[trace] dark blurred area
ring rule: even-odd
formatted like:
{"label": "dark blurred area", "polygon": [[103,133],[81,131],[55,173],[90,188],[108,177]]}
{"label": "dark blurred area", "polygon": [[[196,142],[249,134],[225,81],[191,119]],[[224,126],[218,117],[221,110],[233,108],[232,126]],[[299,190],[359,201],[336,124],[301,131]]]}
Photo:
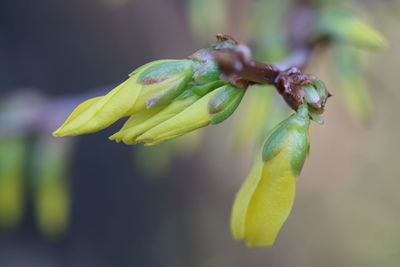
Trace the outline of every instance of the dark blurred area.
{"label": "dark blurred area", "polygon": [[[0,206],[0,219],[7,223],[0,223],[0,267],[167,266],[229,267],[240,266],[396,266],[400,265],[399,196],[398,137],[400,133],[397,112],[400,95],[397,84],[400,54],[397,48],[400,7],[396,1],[354,1],[366,10],[366,16],[389,40],[389,49],[365,57],[367,79],[375,107],[369,120],[361,122],[349,115],[326,67],[326,55],[318,51],[308,70],[324,79],[334,94],[326,116],[326,124],[322,127],[313,126],[311,134],[311,154],[299,179],[296,204],[274,247],[252,250],[230,238],[229,227],[230,208],[235,194],[250,168],[252,153],[231,147],[231,138],[225,138],[227,127],[231,127],[235,118],[196,136],[183,145],[188,150],[177,152],[167,145],[152,148],[134,147],[112,142],[106,139],[120,128],[121,122],[97,134],[54,141],[50,134],[81,100],[97,95],[123,81],[132,70],[149,61],[165,58],[183,58],[213,41],[213,34],[223,31],[245,41],[253,41],[247,23],[252,16],[251,1],[230,0],[209,2],[205,8],[184,0],[76,0],[62,1],[40,0],[1,0],[0,5],[0,95],[2,103],[21,108],[13,115],[2,119],[0,147],[4,152],[0,160],[15,157],[16,166],[8,172],[10,176],[20,177],[19,184],[0,183],[14,189],[15,194],[0,199],[14,204],[8,208]],[[215,26],[204,29],[201,19]],[[8,140],[20,140],[14,147]],[[26,120],[29,127],[18,125]],[[222,1],[230,8],[224,11]],[[193,7],[202,14],[193,14]],[[280,1],[265,1],[275,5]],[[260,47],[264,42],[253,42]]]}
{"label": "dark blurred area", "polygon": [[[192,46],[185,22],[183,6],[177,1],[134,1],[120,4],[110,1],[1,1],[0,6],[0,65],[1,95],[11,94],[22,88],[34,88],[50,97],[79,93],[102,87],[108,88],[125,78],[130,71],[148,61],[164,57],[178,57],[188,54]],[[70,229],[63,236],[53,239],[44,237],[37,228],[29,187],[27,193],[25,214],[20,227],[10,232],[2,231],[0,241],[0,266],[178,266],[183,259],[183,242],[171,224],[170,236],[161,236],[167,220],[173,223],[182,207],[180,187],[176,187],[178,176],[170,174],[155,182],[150,180],[133,166],[132,148],[105,141],[108,133],[82,137],[78,142],[69,172],[72,198]]]}

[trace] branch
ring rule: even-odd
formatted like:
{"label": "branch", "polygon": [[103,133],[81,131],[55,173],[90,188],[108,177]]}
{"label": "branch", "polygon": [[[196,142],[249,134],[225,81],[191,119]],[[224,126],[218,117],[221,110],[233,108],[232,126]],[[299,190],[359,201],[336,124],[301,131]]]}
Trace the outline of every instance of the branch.
{"label": "branch", "polygon": [[[234,41],[239,44],[234,48],[223,49],[216,53],[214,57],[218,64],[220,69],[224,76],[224,79],[238,87],[245,89],[249,86],[255,84],[266,84],[273,85],[282,96],[288,105],[295,110],[303,103],[303,98],[304,94],[302,86],[311,84],[312,80],[317,78],[302,74],[301,70],[308,64],[313,46],[303,46],[296,50],[285,60],[275,65],[267,64],[251,59],[250,54],[250,49],[245,45]],[[235,40],[230,36],[220,34],[216,36],[220,40]]]}

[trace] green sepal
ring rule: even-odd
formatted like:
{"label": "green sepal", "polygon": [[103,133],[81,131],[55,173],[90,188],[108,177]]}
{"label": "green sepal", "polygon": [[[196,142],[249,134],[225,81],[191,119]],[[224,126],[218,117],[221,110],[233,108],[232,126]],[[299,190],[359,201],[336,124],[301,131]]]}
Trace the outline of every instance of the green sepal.
{"label": "green sepal", "polygon": [[162,90],[152,96],[147,102],[147,108],[164,106],[170,103],[184,91],[187,86],[187,85],[191,78],[190,75],[189,76],[183,77],[180,79],[170,84]]}
{"label": "green sepal", "polygon": [[244,95],[245,90],[235,87],[231,85],[225,85],[223,89],[212,98],[208,103],[208,112],[212,115],[210,123],[213,124],[217,124],[223,121],[229,117],[236,109],[240,103]]}
{"label": "green sepal", "polygon": [[191,78],[195,68],[198,64],[190,60],[167,60],[156,63],[143,70],[139,75],[136,82],[143,84],[143,90],[146,90],[146,85],[151,86],[155,84],[165,82],[165,87],[150,97],[147,102],[147,108],[163,106],[169,103],[183,92]]}
{"label": "green sepal", "polygon": [[130,76],[132,76],[138,73],[151,66],[155,66],[157,65],[175,61],[177,60],[166,59],[164,60],[158,60],[147,63],[135,69],[135,70],[128,74]]}
{"label": "green sepal", "polygon": [[[169,78],[173,75],[177,75],[183,73],[181,72],[188,74],[192,74],[194,70],[195,64],[192,60],[160,60],[162,61],[157,61],[144,65],[150,65],[142,72],[141,72],[137,80],[138,83],[147,84],[152,84],[160,82],[165,80]],[[135,71],[138,72],[138,70]]]}
{"label": "green sepal", "polygon": [[262,158],[265,163],[273,158],[284,149],[289,150],[290,154],[289,158],[289,162],[292,173],[296,176],[298,176],[303,166],[306,157],[309,151],[309,144],[308,131],[310,120],[309,122],[308,108],[306,104],[304,104],[299,107],[298,111],[282,122],[274,129],[266,141],[263,148]]}
{"label": "green sepal", "polygon": [[189,89],[185,89],[179,96],[174,99],[174,101],[181,99],[184,99],[190,97],[194,95],[198,95],[191,89],[193,88],[187,88]]}
{"label": "green sepal", "polygon": [[203,96],[212,91],[215,89],[227,84],[226,82],[221,80],[216,80],[218,81],[215,81],[200,85],[196,85],[194,84],[189,86],[191,87],[187,88],[193,91],[193,92],[199,96]]}
{"label": "green sepal", "polygon": [[211,60],[207,61],[201,65],[199,67],[194,74],[192,78],[195,84],[202,84],[209,83],[214,81],[219,80],[221,74],[217,63],[215,60]]}
{"label": "green sepal", "polygon": [[192,54],[189,58],[193,59],[194,60],[202,62],[213,61],[214,59],[214,55],[218,50],[229,49],[234,49],[238,46],[237,45],[228,40],[220,42],[221,41],[219,41],[212,44],[211,47],[201,49]]}
{"label": "green sepal", "polygon": [[309,147],[310,149],[309,143],[308,130],[308,126],[304,133],[298,132],[294,138],[292,145],[293,153],[290,159],[290,166],[292,171],[295,176],[299,176],[304,165],[304,163],[309,153]]}

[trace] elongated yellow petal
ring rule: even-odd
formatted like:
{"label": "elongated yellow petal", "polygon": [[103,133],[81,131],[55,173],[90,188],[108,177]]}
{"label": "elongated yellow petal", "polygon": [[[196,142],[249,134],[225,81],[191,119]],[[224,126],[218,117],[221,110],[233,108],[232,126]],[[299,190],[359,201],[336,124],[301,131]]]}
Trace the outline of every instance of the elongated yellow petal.
{"label": "elongated yellow petal", "polygon": [[154,140],[150,142],[150,141],[145,143],[144,146],[152,146],[160,144],[177,138],[183,136],[181,135],[185,135],[181,133],[173,135],[171,135],[162,137]]}
{"label": "elongated yellow petal", "polygon": [[246,216],[245,233],[246,243],[250,246],[269,246],[273,244],[283,224],[289,215],[292,207],[295,195],[295,187],[296,179],[289,169],[287,155],[288,154],[282,153],[266,163],[262,170],[262,176],[250,202]]}
{"label": "elongated yellow petal", "polygon": [[151,117],[155,115],[162,110],[161,106],[156,108],[146,109],[139,113],[130,116],[123,126],[118,132],[108,138],[111,140],[115,140],[116,142],[120,142],[127,132],[127,130],[131,129],[133,127],[137,126],[151,118]]}
{"label": "elongated yellow petal", "polygon": [[186,98],[177,100],[173,102],[165,108],[147,120],[139,124],[125,130],[121,133],[122,137],[122,141],[127,144],[136,144],[136,138],[148,130],[169,119],[177,114],[195,102],[199,98],[196,96],[192,96]]}
{"label": "elongated yellow petal", "polygon": [[208,104],[210,100],[220,89],[218,89],[204,96],[196,102],[183,111],[169,119],[151,129],[138,137],[137,140],[138,142],[153,143],[159,143],[159,140],[167,141],[187,133],[190,131],[203,127],[209,124],[212,116],[209,113],[208,108]]}
{"label": "elongated yellow petal", "polygon": [[239,191],[236,196],[232,211],[231,222],[231,230],[234,240],[243,240],[245,237],[245,226],[247,211],[249,204],[254,192],[257,188],[258,185],[261,178],[262,169],[263,163],[260,156],[254,164],[250,173],[241,187]]}
{"label": "elongated yellow petal", "polygon": [[76,108],[67,119],[64,123],[65,124],[69,123],[81,114],[91,106],[104,97],[102,96],[98,97],[95,97],[87,100],[77,106]]}
{"label": "elongated yellow petal", "polygon": [[254,247],[259,246],[270,246],[274,243],[275,239],[278,234],[280,229],[290,213],[295,195],[295,187],[296,179],[290,170],[287,157],[287,153],[282,153],[275,157],[271,160],[264,164],[261,159],[257,160],[252,170],[236,197],[232,212],[231,223],[231,229],[234,239],[239,240],[245,240],[248,246]]}
{"label": "elongated yellow petal", "polygon": [[95,132],[107,127],[119,119],[123,117],[139,113],[150,107],[154,108],[164,106],[168,104],[179,95],[180,95],[185,88],[193,73],[195,64],[190,60],[164,60],[150,63],[143,66],[134,71],[129,79],[114,89],[104,96],[94,98],[84,102],[75,109],[63,125],[56,131],[52,134],[59,137],[70,136]]}
{"label": "elongated yellow petal", "polygon": [[126,116],[128,111],[131,109],[137,98],[140,92],[141,86],[136,83],[136,77],[132,77],[111,91],[106,95],[102,97],[97,97],[84,102],[76,108],[67,120],[58,130],[53,133],[53,135],[60,137],[77,135],[90,133],[98,131],[107,127],[122,117]]}

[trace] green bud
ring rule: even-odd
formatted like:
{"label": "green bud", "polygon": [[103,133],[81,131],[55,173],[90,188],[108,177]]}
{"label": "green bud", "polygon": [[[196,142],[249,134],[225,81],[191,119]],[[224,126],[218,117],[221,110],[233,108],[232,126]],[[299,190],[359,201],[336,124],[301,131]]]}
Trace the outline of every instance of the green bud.
{"label": "green bud", "polygon": [[287,151],[289,165],[293,175],[298,176],[300,173],[309,150],[309,139],[308,130],[310,121],[309,120],[309,111],[307,105],[303,104],[298,108],[297,112],[279,124],[272,132],[263,146],[262,158],[265,163],[273,158],[283,150]]}
{"label": "green bud", "polygon": [[331,96],[325,84],[322,80],[314,79],[316,80],[312,80],[312,84],[317,91],[320,98],[320,103],[322,108],[324,108],[326,104],[328,98]]}
{"label": "green bud", "polygon": [[324,121],[321,115],[319,115],[323,113],[327,100],[330,95],[326,88],[325,84],[321,80],[313,79],[312,80],[311,84],[302,86],[304,94],[304,100],[308,105],[309,114],[312,120],[320,124],[324,124]]}

